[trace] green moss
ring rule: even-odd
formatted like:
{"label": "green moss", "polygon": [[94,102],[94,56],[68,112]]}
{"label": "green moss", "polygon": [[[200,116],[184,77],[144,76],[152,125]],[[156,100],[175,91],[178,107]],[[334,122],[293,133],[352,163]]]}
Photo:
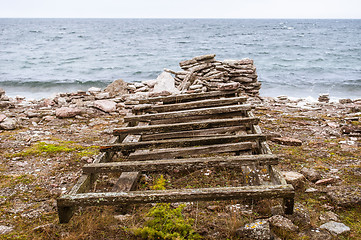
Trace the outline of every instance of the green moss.
{"label": "green moss", "polygon": [[350,235],[344,236],[340,236],[340,239],[361,239],[361,206],[356,207],[341,211],[338,213],[341,219],[344,224],[350,227],[351,231]]}

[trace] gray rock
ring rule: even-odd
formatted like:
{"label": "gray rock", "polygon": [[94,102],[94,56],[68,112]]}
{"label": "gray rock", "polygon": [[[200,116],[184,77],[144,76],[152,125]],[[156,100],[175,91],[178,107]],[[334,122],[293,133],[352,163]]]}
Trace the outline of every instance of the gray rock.
{"label": "gray rock", "polygon": [[175,80],[170,73],[164,72],[157,77],[156,81],[157,81],[154,87],[153,91],[156,92],[160,92],[167,91],[173,93],[179,93],[179,91],[175,86]]}
{"label": "gray rock", "polygon": [[236,231],[237,236],[243,239],[248,239],[263,240],[267,240],[271,239],[271,235],[270,226],[267,220],[259,220],[253,223],[247,224],[245,226],[238,229]]}
{"label": "gray rock", "polygon": [[329,231],[331,233],[337,235],[351,231],[350,230],[350,228],[344,224],[342,223],[331,221],[320,226],[320,229],[325,229]]}
{"label": "gray rock", "polygon": [[268,219],[269,222],[272,229],[274,229],[278,232],[285,232],[283,231],[290,232],[294,232],[298,231],[298,226],[292,223],[292,221],[280,215],[275,215]]}
{"label": "gray rock", "polygon": [[349,187],[345,186],[336,186],[338,187],[334,187],[328,188],[327,196],[328,194],[328,196],[332,201],[333,202],[339,206],[344,207],[353,207],[359,204],[361,204],[361,188],[356,186]]}
{"label": "gray rock", "polygon": [[17,121],[15,119],[9,118],[5,118],[0,124],[0,129],[7,130],[12,130],[16,129],[17,125]]}
{"label": "gray rock", "polygon": [[104,91],[109,92],[110,96],[116,96],[126,94],[128,93],[127,84],[126,82],[121,79],[117,79],[119,80],[116,80],[105,88]]}
{"label": "gray rock", "polygon": [[287,183],[292,184],[295,189],[302,189],[304,188],[305,178],[303,174],[296,172],[291,171],[289,172],[282,172],[283,175]]}
{"label": "gray rock", "polygon": [[0,235],[6,234],[12,231],[13,231],[13,227],[3,226],[5,225],[0,225]]}
{"label": "gray rock", "polygon": [[111,95],[109,92],[103,92],[99,93],[95,95],[95,99],[99,99],[97,100],[104,99],[109,99]]}
{"label": "gray rock", "polygon": [[62,107],[57,109],[56,109],[55,113],[57,118],[69,118],[77,116],[75,115],[80,115],[82,112],[82,110],[78,108]]}
{"label": "gray rock", "polygon": [[307,227],[311,225],[311,220],[309,211],[304,207],[302,205],[298,204],[298,205],[294,207],[294,213],[289,217],[292,222],[299,226],[303,226]]}
{"label": "gray rock", "polygon": [[157,82],[157,80],[156,79],[153,79],[144,81],[141,82],[150,88],[154,88],[154,87]]}
{"label": "gray rock", "polygon": [[310,229],[300,234],[301,239],[319,240],[332,240],[333,238],[331,234],[328,231],[324,230],[314,229]]}
{"label": "gray rock", "polygon": [[94,102],[94,107],[95,107],[105,112],[109,112],[107,113],[114,112],[116,109],[116,103],[114,101],[108,100],[98,100]]}
{"label": "gray rock", "polygon": [[309,181],[314,182],[315,182],[321,179],[321,174],[315,170],[314,169],[304,168],[301,171],[301,172]]}

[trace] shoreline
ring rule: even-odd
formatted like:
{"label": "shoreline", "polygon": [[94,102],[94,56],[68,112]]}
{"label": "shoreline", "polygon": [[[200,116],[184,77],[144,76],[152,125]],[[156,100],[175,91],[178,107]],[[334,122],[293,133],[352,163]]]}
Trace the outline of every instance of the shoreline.
{"label": "shoreline", "polygon": [[[34,239],[59,234],[63,236],[87,236],[87,232],[73,223],[63,225],[58,223],[54,199],[70,190],[81,175],[82,166],[93,161],[98,153],[97,146],[107,143],[112,136],[112,129],[123,126],[123,116],[131,111],[131,107],[138,104],[133,95],[125,97],[113,97],[96,100],[95,96],[101,97],[104,92],[93,88],[89,94],[83,92],[60,94],[57,99],[29,102],[25,100],[15,100],[14,105],[2,109],[0,124],[7,119],[15,119],[17,123],[14,129],[0,130],[0,173],[4,180],[0,189],[0,210],[4,213],[0,226],[7,226],[8,232],[3,236],[26,236]],[[320,229],[323,224],[333,221],[344,224],[350,228],[349,233],[343,233],[355,239],[361,237],[359,230],[360,226],[357,221],[349,221],[349,216],[360,216],[361,197],[356,193],[361,192],[360,176],[361,152],[361,101],[345,103],[331,103],[317,102],[301,107],[299,101],[286,98],[258,97],[250,97],[248,102],[255,106],[254,113],[260,120],[260,126],[265,135],[273,153],[281,156],[279,167],[284,173],[301,174],[301,178],[292,183],[296,188],[296,206],[295,214],[291,216],[283,216],[300,228],[287,233],[294,239],[302,239],[303,235],[315,240],[318,233],[323,235],[323,239],[330,239],[331,235],[328,231]],[[245,223],[249,225],[258,220],[267,221],[272,217],[281,215],[277,205],[271,208],[264,202],[248,204],[233,201],[222,204],[215,202],[193,205],[188,203],[184,213],[186,217],[198,216],[196,231],[201,233],[206,239],[229,238],[239,230]],[[151,205],[140,208],[134,208],[129,214],[123,215],[111,208],[100,211],[90,208],[75,216],[73,221],[92,225],[92,237],[101,238],[101,234],[105,232],[114,238],[135,239],[125,228],[140,227],[136,223],[142,222]],[[95,104],[96,101],[114,102],[110,107]],[[44,146],[52,146],[53,152],[41,152]],[[151,183],[156,177],[146,174],[147,181]],[[76,109],[81,111],[59,112],[59,109]],[[238,221],[228,222],[232,217],[237,216]],[[121,230],[113,232],[113,228],[120,226]],[[7,118],[1,119],[3,113]],[[216,172],[209,171],[210,176]],[[96,218],[96,223],[90,220]]]}

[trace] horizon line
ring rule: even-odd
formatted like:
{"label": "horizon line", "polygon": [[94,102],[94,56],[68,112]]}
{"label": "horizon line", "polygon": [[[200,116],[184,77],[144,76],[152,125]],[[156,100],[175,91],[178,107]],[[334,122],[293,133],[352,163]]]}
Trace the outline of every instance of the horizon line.
{"label": "horizon line", "polygon": [[250,20],[280,20],[284,19],[291,20],[361,20],[361,18],[307,18],[293,18],[281,17],[277,18],[267,17],[243,18],[231,17],[0,17],[0,19],[185,19],[183,20],[189,19],[193,19],[191,20],[198,19],[229,19]]}

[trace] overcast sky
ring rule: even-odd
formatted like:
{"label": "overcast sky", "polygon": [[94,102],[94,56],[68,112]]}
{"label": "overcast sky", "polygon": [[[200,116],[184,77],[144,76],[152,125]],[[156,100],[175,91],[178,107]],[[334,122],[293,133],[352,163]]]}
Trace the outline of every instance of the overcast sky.
{"label": "overcast sky", "polygon": [[178,1],[170,0],[0,0],[0,18],[12,17],[57,18],[356,18],[361,19],[361,0],[176,0]]}

